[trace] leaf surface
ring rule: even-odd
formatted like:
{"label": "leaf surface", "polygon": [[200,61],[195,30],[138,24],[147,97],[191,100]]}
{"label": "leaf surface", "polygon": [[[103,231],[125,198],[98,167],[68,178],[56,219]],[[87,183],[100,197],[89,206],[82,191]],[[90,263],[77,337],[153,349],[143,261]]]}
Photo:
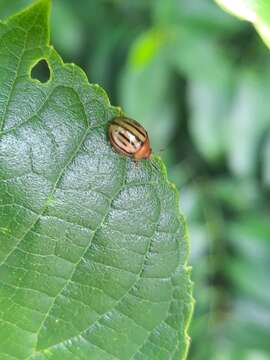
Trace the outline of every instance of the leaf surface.
{"label": "leaf surface", "polygon": [[[0,24],[0,359],[5,360],[150,359],[182,359],[186,357],[188,342],[186,332],[192,308],[191,288],[187,260],[187,244],[185,222],[179,213],[177,192],[167,179],[164,167],[159,159],[154,159],[157,170],[146,160],[137,164],[113,151],[107,137],[108,122],[115,116],[121,114],[121,110],[111,106],[105,93],[98,85],[90,85],[83,71],[73,64],[64,64],[49,42],[49,20],[50,1],[42,0]],[[41,60],[45,60],[49,67],[49,81],[41,82],[31,77],[32,69]]]}

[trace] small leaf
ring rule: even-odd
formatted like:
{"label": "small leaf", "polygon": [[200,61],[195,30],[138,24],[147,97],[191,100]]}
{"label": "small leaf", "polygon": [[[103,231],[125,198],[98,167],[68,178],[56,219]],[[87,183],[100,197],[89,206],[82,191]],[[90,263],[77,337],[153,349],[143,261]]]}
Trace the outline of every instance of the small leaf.
{"label": "small leaf", "polygon": [[268,47],[270,47],[270,15],[269,17],[270,9],[270,4],[268,1],[262,0],[214,0],[227,11],[235,15],[252,23]]}
{"label": "small leaf", "polygon": [[[235,89],[234,97],[230,111],[227,118],[227,154],[229,166],[234,174],[241,177],[254,176],[258,162],[256,154],[259,148],[263,135],[267,130],[269,126],[269,113],[267,104],[267,100],[269,85],[269,70],[265,69],[263,78],[258,77],[255,68],[241,69],[235,77],[238,80]],[[254,126],[254,119],[256,119],[256,126]]]}
{"label": "small leaf", "polygon": [[[104,91],[98,85],[90,85],[83,71],[72,64],[64,64],[49,42],[48,22],[50,1],[42,0],[0,25],[0,360],[139,359],[185,359],[188,346],[187,329],[192,308],[191,288],[187,258],[186,225],[178,210],[178,196],[173,186],[168,182],[164,167],[159,159],[154,158],[158,171],[147,161],[140,161],[136,167],[133,161],[114,152],[107,138],[108,122],[122,111],[111,106]],[[48,81],[42,82],[31,77],[31,70],[41,59],[47,62],[50,74]]]}

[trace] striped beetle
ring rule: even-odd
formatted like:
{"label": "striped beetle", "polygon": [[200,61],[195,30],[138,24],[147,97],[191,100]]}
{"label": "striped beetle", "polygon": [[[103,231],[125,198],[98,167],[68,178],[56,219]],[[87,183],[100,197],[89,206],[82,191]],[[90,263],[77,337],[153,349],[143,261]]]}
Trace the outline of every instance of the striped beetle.
{"label": "striped beetle", "polygon": [[115,117],[111,122],[109,126],[109,136],[111,144],[116,151],[127,156],[132,158],[137,161],[144,159],[150,159],[152,151],[150,144],[149,138],[146,130],[137,122],[129,118],[123,117]]}

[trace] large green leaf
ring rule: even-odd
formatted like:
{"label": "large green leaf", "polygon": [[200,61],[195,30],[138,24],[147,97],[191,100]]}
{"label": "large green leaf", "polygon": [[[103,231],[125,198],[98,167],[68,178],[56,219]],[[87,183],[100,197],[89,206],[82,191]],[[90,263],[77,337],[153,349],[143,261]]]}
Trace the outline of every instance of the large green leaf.
{"label": "large green leaf", "polygon": [[[188,346],[187,329],[192,308],[191,288],[187,261],[187,244],[185,222],[179,213],[177,192],[169,182],[162,163],[155,157],[156,170],[148,161],[134,162],[114,152],[107,139],[107,122],[122,111],[111,106],[103,90],[98,85],[89,85],[85,74],[73,64],[66,65],[49,43],[48,18],[50,2],[43,0],[0,25],[0,360],[87,359],[185,359]],[[44,83],[31,78],[31,68],[42,59],[46,59],[50,69],[50,79]]]}
{"label": "large green leaf", "polygon": [[270,2],[267,0],[215,0],[219,5],[229,12],[235,15],[252,23],[269,48],[270,46]]}

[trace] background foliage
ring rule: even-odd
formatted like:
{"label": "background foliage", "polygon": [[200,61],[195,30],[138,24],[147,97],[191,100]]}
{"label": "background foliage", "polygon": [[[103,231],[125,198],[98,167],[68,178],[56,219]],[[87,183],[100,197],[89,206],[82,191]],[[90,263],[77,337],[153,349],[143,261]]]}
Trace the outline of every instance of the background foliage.
{"label": "background foliage", "polygon": [[[270,77],[270,53],[250,24],[238,20],[223,12],[214,2],[206,0],[148,0],[94,0],[90,1],[54,0],[52,41],[66,62],[72,61],[85,68],[91,82],[97,82],[106,89],[113,104],[120,104],[127,113],[144,124],[149,131],[155,151],[166,149],[161,154],[169,169],[169,177],[181,190],[181,209],[188,215],[191,243],[191,255],[196,305],[191,332],[192,341],[189,360],[265,360],[270,358],[270,283],[269,279],[270,233],[269,211],[270,169],[270,126],[269,103]],[[26,0],[1,0],[0,13],[2,17],[30,2]]]}

